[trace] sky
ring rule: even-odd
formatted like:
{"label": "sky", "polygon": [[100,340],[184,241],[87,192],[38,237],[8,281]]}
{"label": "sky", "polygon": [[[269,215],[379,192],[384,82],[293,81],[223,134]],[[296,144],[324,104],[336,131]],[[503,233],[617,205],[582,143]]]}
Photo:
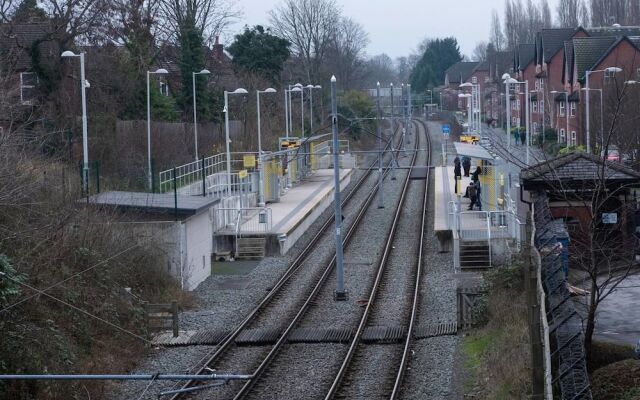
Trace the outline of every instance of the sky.
{"label": "sky", "polygon": [[[367,49],[367,55],[387,54],[393,58],[410,54],[424,37],[432,38],[452,36],[456,37],[463,54],[470,56],[477,42],[483,40],[488,41],[492,9],[496,9],[502,18],[505,0],[336,0],[345,15],[360,23],[369,34],[370,43]],[[230,28],[229,34],[222,38],[230,43],[234,34],[240,32],[245,24],[251,26],[258,24],[269,25],[269,12],[279,4],[281,0],[235,0],[244,13],[242,19]],[[561,0],[549,0],[551,11],[555,17],[557,4]]]}

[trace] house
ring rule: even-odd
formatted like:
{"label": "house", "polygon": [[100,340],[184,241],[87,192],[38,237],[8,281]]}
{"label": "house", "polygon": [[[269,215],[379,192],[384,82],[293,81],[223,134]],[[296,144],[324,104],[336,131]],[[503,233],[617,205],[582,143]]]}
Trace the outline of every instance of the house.
{"label": "house", "polygon": [[55,42],[49,39],[52,28],[49,23],[8,23],[0,25],[0,69],[6,81],[2,82],[3,97],[16,99],[14,104],[30,106],[37,102],[39,94],[38,88],[39,80],[33,61],[34,57],[34,50],[38,51],[39,58],[44,65],[59,61],[60,53]]}
{"label": "house", "polygon": [[[513,68],[514,74],[512,77],[519,81],[528,83],[530,105],[529,103],[531,135],[538,133],[541,126],[539,115],[540,108],[538,102],[538,97],[542,98],[544,95],[540,89],[539,78],[537,77],[535,61],[535,44],[520,44],[513,53]],[[526,119],[526,96],[525,87],[522,85],[513,85],[513,93],[510,98],[511,112],[511,127],[524,126]],[[541,109],[544,110],[544,105]]]}
{"label": "house", "polygon": [[466,82],[473,72],[478,63],[476,62],[469,62],[461,61],[448,68],[445,72],[444,87],[441,93],[443,105],[443,109],[454,110],[466,110],[466,102],[462,101],[458,96],[461,92],[459,88],[460,84]]}

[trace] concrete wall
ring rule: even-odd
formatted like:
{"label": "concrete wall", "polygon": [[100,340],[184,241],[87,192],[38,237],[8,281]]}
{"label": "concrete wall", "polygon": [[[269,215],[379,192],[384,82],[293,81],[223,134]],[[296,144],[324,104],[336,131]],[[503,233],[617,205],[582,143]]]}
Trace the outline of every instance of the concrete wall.
{"label": "concrete wall", "polygon": [[185,284],[184,289],[189,290],[193,290],[203,281],[211,275],[211,262],[213,227],[209,212],[202,212],[185,220],[183,225],[184,233],[183,253]]}

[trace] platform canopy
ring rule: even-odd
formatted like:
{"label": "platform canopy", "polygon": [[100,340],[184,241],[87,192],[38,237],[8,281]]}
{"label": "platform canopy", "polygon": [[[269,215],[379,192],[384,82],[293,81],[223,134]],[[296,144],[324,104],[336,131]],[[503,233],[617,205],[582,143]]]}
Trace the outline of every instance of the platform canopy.
{"label": "platform canopy", "polygon": [[487,160],[496,160],[483,146],[479,145],[474,145],[466,143],[454,142],[455,147],[456,151],[459,156],[467,156],[471,158]]}

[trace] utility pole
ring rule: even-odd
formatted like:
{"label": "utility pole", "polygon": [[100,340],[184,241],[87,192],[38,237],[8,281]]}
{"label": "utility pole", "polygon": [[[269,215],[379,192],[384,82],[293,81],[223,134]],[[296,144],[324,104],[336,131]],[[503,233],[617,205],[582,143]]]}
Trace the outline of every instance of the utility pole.
{"label": "utility pole", "polygon": [[383,189],[383,176],[382,143],[381,122],[380,93],[380,82],[377,82],[376,94],[377,94],[376,100],[377,110],[376,128],[377,132],[378,140],[378,193],[378,208],[384,208]]}
{"label": "utility pole", "polygon": [[344,284],[343,249],[341,228],[342,222],[341,207],[340,184],[339,142],[338,137],[338,126],[336,86],[336,78],[332,75],[331,82],[332,130],[334,169],[334,181],[335,185],[334,192],[335,220],[336,262],[336,277],[337,281],[336,290],[334,294],[334,300],[339,301],[344,301],[348,300],[348,293],[345,291]]}

